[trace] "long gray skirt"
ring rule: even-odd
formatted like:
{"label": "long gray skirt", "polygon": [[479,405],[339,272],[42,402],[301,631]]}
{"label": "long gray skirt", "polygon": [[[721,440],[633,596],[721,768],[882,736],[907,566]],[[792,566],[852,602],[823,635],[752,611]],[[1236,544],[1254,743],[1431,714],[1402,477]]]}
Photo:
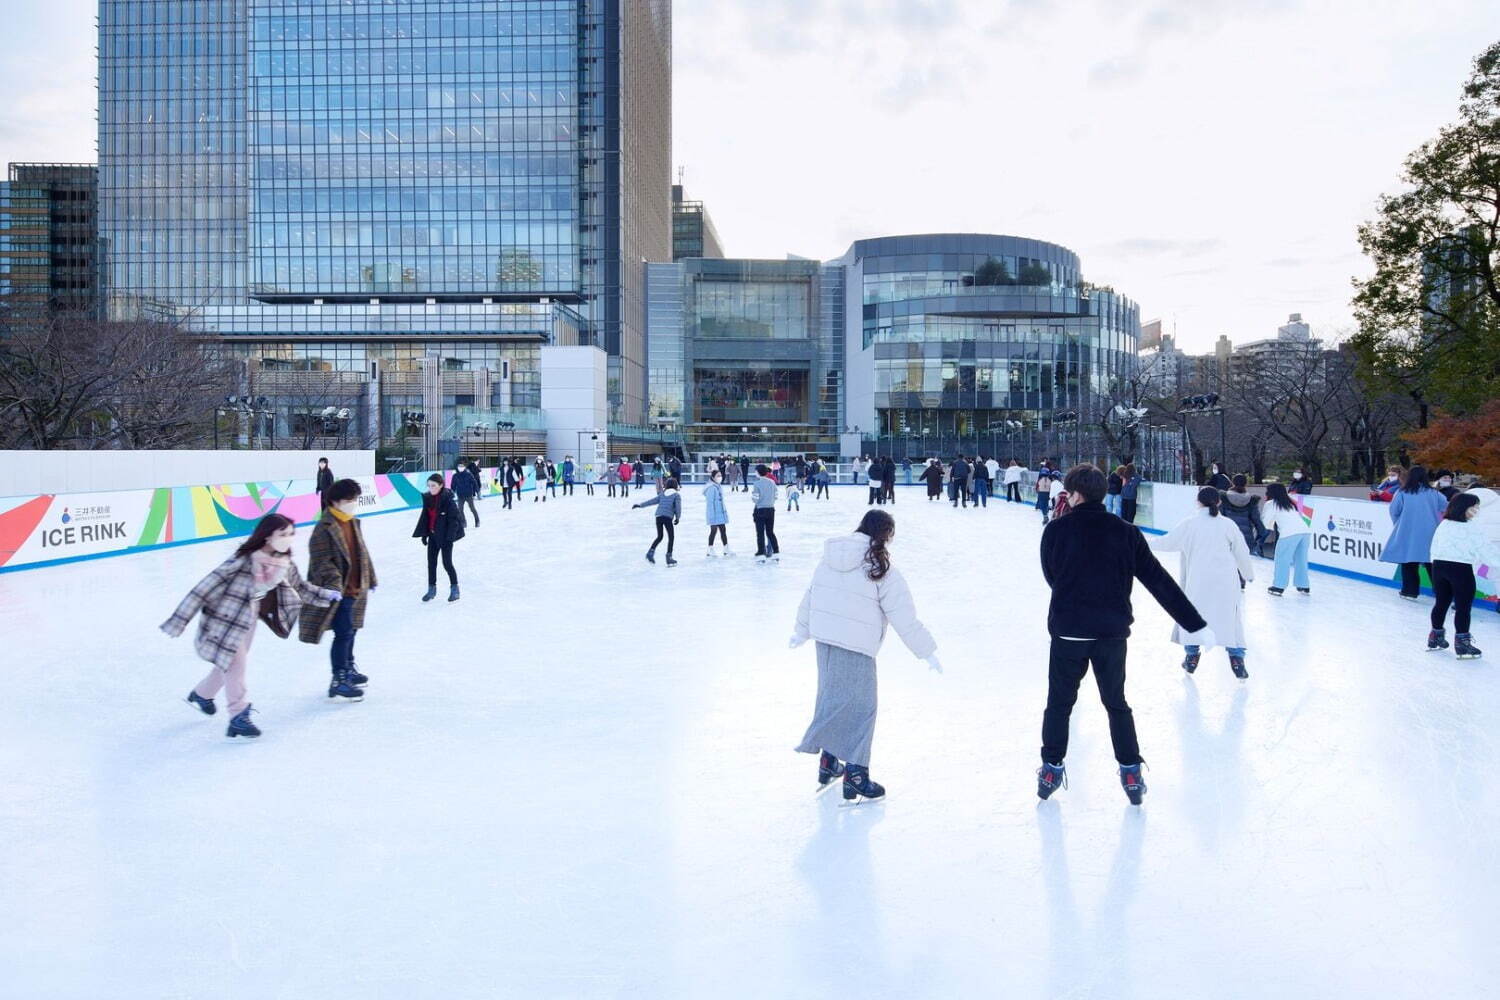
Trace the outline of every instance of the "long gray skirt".
{"label": "long gray skirt", "polygon": [[844,761],[865,767],[869,766],[877,706],[876,661],[870,656],[818,641],[817,646],[818,686],[814,718],[796,751],[815,754],[825,750]]}

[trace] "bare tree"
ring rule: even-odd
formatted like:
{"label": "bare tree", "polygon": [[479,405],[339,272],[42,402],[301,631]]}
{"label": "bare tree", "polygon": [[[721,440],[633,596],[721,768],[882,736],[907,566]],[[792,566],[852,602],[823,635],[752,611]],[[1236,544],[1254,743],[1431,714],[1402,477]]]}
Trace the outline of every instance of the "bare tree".
{"label": "bare tree", "polygon": [[1315,343],[1304,346],[1289,345],[1267,355],[1239,360],[1223,385],[1229,406],[1247,415],[1271,438],[1279,439],[1315,482],[1322,479],[1325,446],[1333,441],[1355,396],[1351,360],[1341,352],[1325,350]]}

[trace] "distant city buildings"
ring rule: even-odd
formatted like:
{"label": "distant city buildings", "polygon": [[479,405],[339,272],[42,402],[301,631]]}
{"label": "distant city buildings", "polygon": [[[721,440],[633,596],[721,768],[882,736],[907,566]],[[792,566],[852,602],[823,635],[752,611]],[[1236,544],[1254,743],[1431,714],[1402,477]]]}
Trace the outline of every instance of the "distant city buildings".
{"label": "distant city buildings", "polygon": [[84,164],[11,163],[6,181],[0,182],[0,327],[65,312],[97,316],[101,293],[98,263],[97,168]]}
{"label": "distant city buildings", "polygon": [[672,186],[672,253],[674,262],[690,258],[724,258],[724,253],[717,231],[702,201],[685,200],[683,185],[677,184]]}

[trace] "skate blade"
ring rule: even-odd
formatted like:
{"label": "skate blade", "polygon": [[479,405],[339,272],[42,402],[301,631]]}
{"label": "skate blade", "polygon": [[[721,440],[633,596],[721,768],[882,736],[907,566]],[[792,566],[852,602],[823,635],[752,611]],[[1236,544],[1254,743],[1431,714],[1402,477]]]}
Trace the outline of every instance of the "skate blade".
{"label": "skate blade", "polygon": [[850,800],[845,800],[840,803],[840,808],[849,808],[867,804],[877,804],[882,803],[886,800],[886,796],[881,796],[877,798],[868,798],[864,796],[858,796],[854,799]]}
{"label": "skate blade", "polygon": [[820,797],[835,786],[841,787],[841,781],[836,778],[823,785],[819,786],[815,791],[815,797]]}
{"label": "skate blade", "polygon": [[354,698],[335,695],[328,698],[328,702],[336,704],[343,703],[358,703],[364,701],[364,695]]}

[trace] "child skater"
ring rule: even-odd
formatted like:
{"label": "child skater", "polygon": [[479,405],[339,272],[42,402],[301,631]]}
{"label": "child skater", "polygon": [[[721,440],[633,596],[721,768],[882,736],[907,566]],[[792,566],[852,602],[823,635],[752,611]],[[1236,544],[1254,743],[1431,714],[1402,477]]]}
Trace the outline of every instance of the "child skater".
{"label": "child skater", "polygon": [[[1449,604],[1453,607],[1455,627],[1454,652],[1458,659],[1480,658],[1482,651],[1473,645],[1470,629],[1471,610],[1476,591],[1475,567],[1483,564],[1500,568],[1500,546],[1488,536],[1480,525],[1474,524],[1484,494],[1495,495],[1487,490],[1477,494],[1470,492],[1456,494],[1449,502],[1433,536],[1430,548],[1432,563],[1430,574],[1435,597],[1427,646],[1429,651],[1449,648],[1443,632]],[[1488,506],[1494,500],[1486,498],[1482,501]]]}
{"label": "child skater", "polygon": [[724,501],[721,480],[723,475],[717,467],[710,466],[709,481],[703,492],[706,508],[706,514],[709,531],[707,557],[714,557],[714,541],[716,536],[723,542],[723,557],[734,556],[727,542],[727,507]]}
{"label": "child skater", "polygon": [[262,732],[248,718],[253,710],[247,699],[245,676],[248,655],[265,596],[275,593],[275,616],[283,636],[295,625],[304,602],[324,607],[342,598],[340,591],[315,587],[302,579],[290,555],[295,529],[294,522],[281,514],[267,514],[230,558],[204,577],[190,592],[160,629],[172,638],[181,635],[194,616],[202,612],[195,647],[199,656],[214,666],[185,699],[207,716],[216,714],[214,696],[227,687],[229,722],[226,737],[258,738]]}
{"label": "child skater", "polygon": [[789,512],[795,507],[800,513],[800,502],[801,488],[797,480],[793,479],[788,483],[787,490],[787,498],[788,504],[787,511]]}
{"label": "child skater", "polygon": [[910,591],[900,572],[892,566],[888,547],[894,536],[894,519],[884,510],[868,510],[854,533],[827,540],[822,559],[801,602],[790,647],[795,649],[812,637],[817,645],[818,684],[814,717],[796,751],[819,755],[818,793],[830,787],[842,775],[842,797],[848,802],[882,799],[886,790],[868,776],[877,705],[876,659],[889,623],[914,655],[925,660],[932,670],[941,673],[934,639],[917,616]]}
{"label": "child skater", "polygon": [[655,563],[655,551],[660,544],[664,533],[667,540],[666,564],[670,567],[677,564],[673,556],[675,537],[674,526],[681,521],[681,499],[676,479],[669,477],[665,480],[663,492],[631,506],[635,509],[651,506],[656,508],[656,538],[649,548],[645,557],[651,563]]}
{"label": "child skater", "polygon": [[[333,606],[317,613],[305,612],[300,619],[299,637],[302,642],[316,645],[330,628],[334,634],[330,655],[332,677],[327,697],[357,701],[363,699],[368,677],[357,670],[354,658],[354,644],[357,631],[363,627],[368,596],[378,582],[362,533],[362,524],[356,515],[361,486],[354,479],[341,479],[331,485],[327,493],[328,505],[310,536],[307,580],[317,586],[339,591],[342,598]],[[473,475],[465,469],[463,476]]]}
{"label": "child skater", "polygon": [[[1199,489],[1197,497],[1198,510],[1150,545],[1157,552],[1175,551],[1180,553],[1180,586],[1192,604],[1204,618],[1219,643],[1225,647],[1232,672],[1242,681],[1248,678],[1245,662],[1245,633],[1243,615],[1243,582],[1254,581],[1253,562],[1242,531],[1232,520],[1219,514],[1224,495],[1212,486]],[[1172,641],[1184,645],[1185,655],[1182,667],[1189,674],[1194,673],[1199,663],[1201,646],[1186,642],[1181,626],[1174,626]]]}

